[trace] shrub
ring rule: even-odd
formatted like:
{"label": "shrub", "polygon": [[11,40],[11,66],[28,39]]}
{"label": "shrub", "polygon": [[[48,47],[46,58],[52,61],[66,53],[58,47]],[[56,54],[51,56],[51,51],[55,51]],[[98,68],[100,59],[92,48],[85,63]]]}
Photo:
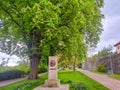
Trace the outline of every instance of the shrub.
{"label": "shrub", "polygon": [[15,70],[10,70],[12,71],[8,71],[0,73],[0,81],[7,80],[11,79],[18,78],[22,77],[24,74],[24,72],[23,71]]}
{"label": "shrub", "polygon": [[72,90],[88,90],[87,86],[82,82],[78,83],[73,83],[71,86]]}
{"label": "shrub", "polygon": [[38,73],[42,73],[47,72],[47,66],[45,65],[40,65],[38,69]]}
{"label": "shrub", "polygon": [[14,67],[13,66],[13,70],[17,70],[25,72],[25,75],[28,75],[29,73],[29,65],[25,63],[23,64],[18,65]]}
{"label": "shrub", "polygon": [[98,71],[101,72],[107,72],[107,68],[102,64],[99,64],[98,67]]}
{"label": "shrub", "polygon": [[70,80],[68,80],[67,83],[72,83],[72,81]]}
{"label": "shrub", "polygon": [[63,80],[60,80],[60,83],[65,84],[67,83]]}
{"label": "shrub", "polygon": [[79,65],[78,63],[78,68],[82,68],[82,63],[80,63]]}
{"label": "shrub", "polygon": [[26,88],[34,86],[38,86],[39,85],[39,81],[34,81],[32,82],[23,82],[23,83],[18,85],[18,86],[13,89],[15,90],[26,90]]}

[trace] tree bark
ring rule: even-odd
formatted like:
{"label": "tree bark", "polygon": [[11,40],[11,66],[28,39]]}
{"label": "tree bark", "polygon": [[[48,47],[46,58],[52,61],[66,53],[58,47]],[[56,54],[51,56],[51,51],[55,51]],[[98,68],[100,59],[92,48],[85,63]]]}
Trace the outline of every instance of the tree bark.
{"label": "tree bark", "polygon": [[75,69],[76,65],[76,58],[74,58],[73,65],[73,71],[76,71],[76,67]]}
{"label": "tree bark", "polygon": [[28,79],[38,79],[38,68],[40,61],[40,59],[38,55],[33,55],[31,60],[30,63],[30,73]]}
{"label": "tree bark", "polygon": [[[29,42],[27,46],[28,46],[30,55],[29,54],[30,64],[30,73],[28,79],[38,79],[38,67],[40,62],[41,56],[40,51],[41,53],[41,48],[39,47],[40,43],[40,38],[41,40],[40,36],[41,37],[39,33],[33,32],[31,33],[30,34],[31,38],[31,42],[30,40]],[[36,30],[35,28],[34,31]]]}

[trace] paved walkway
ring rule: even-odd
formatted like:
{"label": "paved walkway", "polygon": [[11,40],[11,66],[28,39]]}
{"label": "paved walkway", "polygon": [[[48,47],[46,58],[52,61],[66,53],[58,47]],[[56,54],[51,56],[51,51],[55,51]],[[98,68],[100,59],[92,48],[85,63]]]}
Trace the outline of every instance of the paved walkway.
{"label": "paved walkway", "polygon": [[[26,80],[28,78],[26,77],[24,78],[20,78],[8,80],[2,81],[0,81],[0,87],[8,85],[22,80]],[[46,74],[47,73],[41,73],[43,74],[39,74],[39,76]]]}
{"label": "paved walkway", "polygon": [[111,90],[120,90],[120,80],[118,80],[111,78],[106,75],[102,75],[93,73],[89,71],[80,69],[76,69],[76,70],[81,72],[93,79],[107,87]]}

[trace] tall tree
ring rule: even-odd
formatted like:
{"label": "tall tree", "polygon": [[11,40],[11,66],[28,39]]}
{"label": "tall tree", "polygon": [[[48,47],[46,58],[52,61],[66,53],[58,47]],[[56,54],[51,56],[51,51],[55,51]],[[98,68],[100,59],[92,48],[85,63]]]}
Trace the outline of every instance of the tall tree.
{"label": "tall tree", "polygon": [[103,47],[103,49],[102,50],[98,52],[98,57],[100,58],[110,55],[112,52],[112,46],[110,45],[107,47]]}
{"label": "tall tree", "polygon": [[103,15],[101,14],[100,9],[103,5],[103,0],[89,0],[91,1],[85,0],[4,0],[0,1],[0,18],[4,24],[5,26],[0,30],[6,34],[4,35],[10,35],[15,41],[20,42],[24,42],[21,44],[26,45],[27,52],[26,50],[26,53],[30,60],[30,72],[29,79],[36,79],[37,77],[38,64],[40,63],[42,57],[53,55],[61,54],[71,59],[75,58],[77,59],[81,58],[81,59],[85,57],[86,51],[86,43],[93,46],[96,45],[96,44],[99,39],[99,34],[101,33],[102,29],[101,23],[101,19]]}

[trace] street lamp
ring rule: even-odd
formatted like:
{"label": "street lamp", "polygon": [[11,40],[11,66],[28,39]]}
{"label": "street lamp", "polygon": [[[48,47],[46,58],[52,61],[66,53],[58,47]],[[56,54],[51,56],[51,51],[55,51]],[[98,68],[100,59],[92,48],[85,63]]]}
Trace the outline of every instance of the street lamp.
{"label": "street lamp", "polygon": [[112,53],[111,51],[110,53],[110,62],[111,72],[112,76],[114,74],[113,71],[113,64],[111,59]]}

